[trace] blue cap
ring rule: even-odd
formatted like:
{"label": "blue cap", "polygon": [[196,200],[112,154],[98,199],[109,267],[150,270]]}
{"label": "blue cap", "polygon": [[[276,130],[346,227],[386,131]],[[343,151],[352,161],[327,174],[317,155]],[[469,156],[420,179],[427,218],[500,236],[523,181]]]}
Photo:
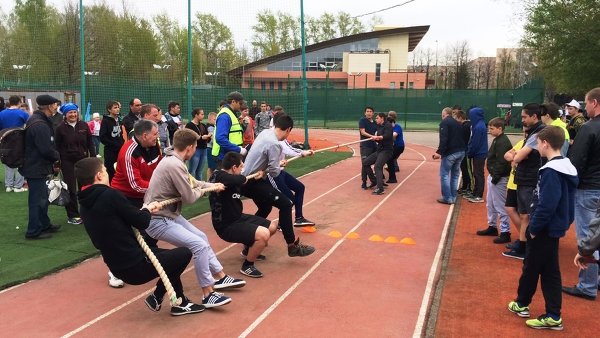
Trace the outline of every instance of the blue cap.
{"label": "blue cap", "polygon": [[70,111],[74,110],[78,110],[78,106],[76,104],[72,103],[65,103],[59,109],[62,114],[65,114]]}

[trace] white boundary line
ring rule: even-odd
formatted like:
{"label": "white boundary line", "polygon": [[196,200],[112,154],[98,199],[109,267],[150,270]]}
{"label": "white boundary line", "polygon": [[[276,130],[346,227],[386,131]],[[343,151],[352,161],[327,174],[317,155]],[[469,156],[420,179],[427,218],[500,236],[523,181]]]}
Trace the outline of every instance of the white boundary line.
{"label": "white boundary line", "polygon": [[[241,338],[245,338],[263,321],[301,284],[330,256],[331,256],[336,249],[345,241],[345,236],[342,236],[328,251],[325,255],[324,255],[303,275],[289,288],[267,309],[244,331],[238,336]],[[420,167],[427,162],[425,157],[419,152],[413,149],[411,149],[423,157],[422,162],[403,180],[363,218],[347,233],[356,231],[370,216],[374,213],[414,174],[415,174]]]}
{"label": "white boundary line", "polygon": [[442,252],[443,251],[448,229],[452,216],[454,208],[454,204],[450,206],[438,247],[433,261],[430,270],[426,287],[422,301],[414,332],[413,333],[413,338],[421,337],[423,328],[430,302],[434,282]]}

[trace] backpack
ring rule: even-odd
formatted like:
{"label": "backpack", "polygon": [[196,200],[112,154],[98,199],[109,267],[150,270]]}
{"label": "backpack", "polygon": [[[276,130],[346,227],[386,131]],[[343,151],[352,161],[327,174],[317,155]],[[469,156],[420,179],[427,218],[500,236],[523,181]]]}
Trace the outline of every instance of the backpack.
{"label": "backpack", "polygon": [[41,123],[44,121],[35,121],[26,127],[17,127],[7,128],[0,130],[0,161],[7,166],[11,168],[20,168],[24,165],[25,149],[25,132],[28,127],[37,123]]}

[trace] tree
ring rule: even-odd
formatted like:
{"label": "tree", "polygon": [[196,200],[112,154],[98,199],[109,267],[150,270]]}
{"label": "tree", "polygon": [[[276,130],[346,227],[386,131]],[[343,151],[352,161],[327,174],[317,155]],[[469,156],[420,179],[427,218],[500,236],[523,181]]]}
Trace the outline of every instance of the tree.
{"label": "tree", "polygon": [[454,69],[454,89],[465,89],[469,87],[469,80],[470,76],[468,66],[469,59],[471,53],[469,45],[467,41],[463,40],[458,42],[453,46],[451,47],[450,54],[450,59],[451,65]]}
{"label": "tree", "polygon": [[200,77],[204,78],[205,74],[204,71],[219,72],[224,69],[229,69],[234,59],[235,49],[232,32],[227,26],[219,21],[215,15],[196,13],[196,19],[193,24],[193,32],[198,41],[201,55],[199,56],[202,63]]}
{"label": "tree", "polygon": [[600,24],[600,14],[597,0],[560,1],[550,0],[541,0],[537,1],[530,1],[526,9],[527,13],[523,43],[534,50],[537,63],[546,81],[555,86],[557,90],[574,94],[583,94],[588,90],[599,85],[598,78],[600,71],[600,39]]}
{"label": "tree", "polygon": [[364,31],[364,26],[357,18],[353,17],[347,12],[339,12],[337,15],[336,21],[338,37],[342,37],[356,34],[360,33]]}

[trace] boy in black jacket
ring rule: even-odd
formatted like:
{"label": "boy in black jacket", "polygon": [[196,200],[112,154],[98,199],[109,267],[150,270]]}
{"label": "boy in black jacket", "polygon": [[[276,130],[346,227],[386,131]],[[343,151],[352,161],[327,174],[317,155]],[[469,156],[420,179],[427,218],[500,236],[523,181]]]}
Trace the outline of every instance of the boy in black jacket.
{"label": "boy in black jacket", "polygon": [[[151,216],[150,212],[157,212],[160,208],[157,202],[153,202],[144,206],[141,210],[136,208],[118,191],[110,188],[106,169],[99,158],[92,157],[79,160],[75,165],[75,174],[81,188],[79,195],[80,211],[87,232],[94,246],[101,252],[104,261],[115,276],[132,285],[141,285],[158,277],[158,273],[136,240],[132,227],[142,230],[148,227]],[[186,248],[177,248],[169,250],[156,248],[151,248],[167,275],[176,293],[177,297],[183,300],[182,304],[171,307],[170,315],[177,316],[205,311],[204,306],[192,303],[185,297],[180,277],[191,259],[191,252]],[[154,292],[147,297],[145,303],[153,311],[159,311],[166,290],[161,279],[159,279]]]}
{"label": "boy in black jacket", "polygon": [[119,103],[115,101],[107,101],[106,108],[108,114],[103,116],[103,118],[99,133],[100,142],[104,144],[104,164],[107,169],[109,177],[109,183],[115,175],[115,164],[117,160],[119,152],[124,142],[121,127],[119,123],[119,114],[120,112]]}
{"label": "boy in black jacket", "polygon": [[560,150],[564,142],[564,131],[560,127],[549,126],[538,132],[537,138],[537,147],[541,156],[550,160],[540,168],[538,184],[534,192],[532,212],[526,232],[528,245],[526,247],[523,269],[519,282],[517,298],[508,304],[508,310],[522,317],[529,317],[529,305],[536,290],[538,278],[541,278],[542,291],[546,304],[546,313],[535,319],[525,321],[527,326],[537,329],[543,329],[562,330],[561,307],[562,300],[561,287],[561,277],[558,257],[559,239],[564,236],[574,218],[574,206],[575,192],[578,182],[577,171],[570,161],[560,155]]}
{"label": "boy in black jacket", "polygon": [[[509,139],[504,133],[504,120],[499,118],[494,118],[488,122],[489,132],[494,138],[488,152],[486,165],[488,170],[486,203],[488,220],[488,229],[477,231],[477,235],[481,236],[499,236],[492,242],[499,244],[511,242],[510,229],[510,220],[506,211],[506,200],[508,179],[511,169],[511,163],[504,159],[504,154],[512,149],[512,145]],[[498,235],[498,217],[500,221],[500,235]]]}
{"label": "boy in black jacket", "polygon": [[[265,256],[260,254],[268,244],[269,238],[276,232],[277,222],[253,215],[243,214],[243,205],[240,199],[240,187],[249,180],[241,174],[244,165],[242,161],[243,156],[239,153],[229,152],[224,156],[221,169],[214,171],[210,179],[211,183],[223,183],[226,188],[223,192],[212,192],[209,197],[212,213],[212,223],[219,237],[228,242],[245,244],[241,255],[246,258],[240,270],[243,275],[256,278],[264,276],[254,265],[256,260],[264,260]],[[264,172],[260,171],[260,175],[255,179],[261,179]]]}

